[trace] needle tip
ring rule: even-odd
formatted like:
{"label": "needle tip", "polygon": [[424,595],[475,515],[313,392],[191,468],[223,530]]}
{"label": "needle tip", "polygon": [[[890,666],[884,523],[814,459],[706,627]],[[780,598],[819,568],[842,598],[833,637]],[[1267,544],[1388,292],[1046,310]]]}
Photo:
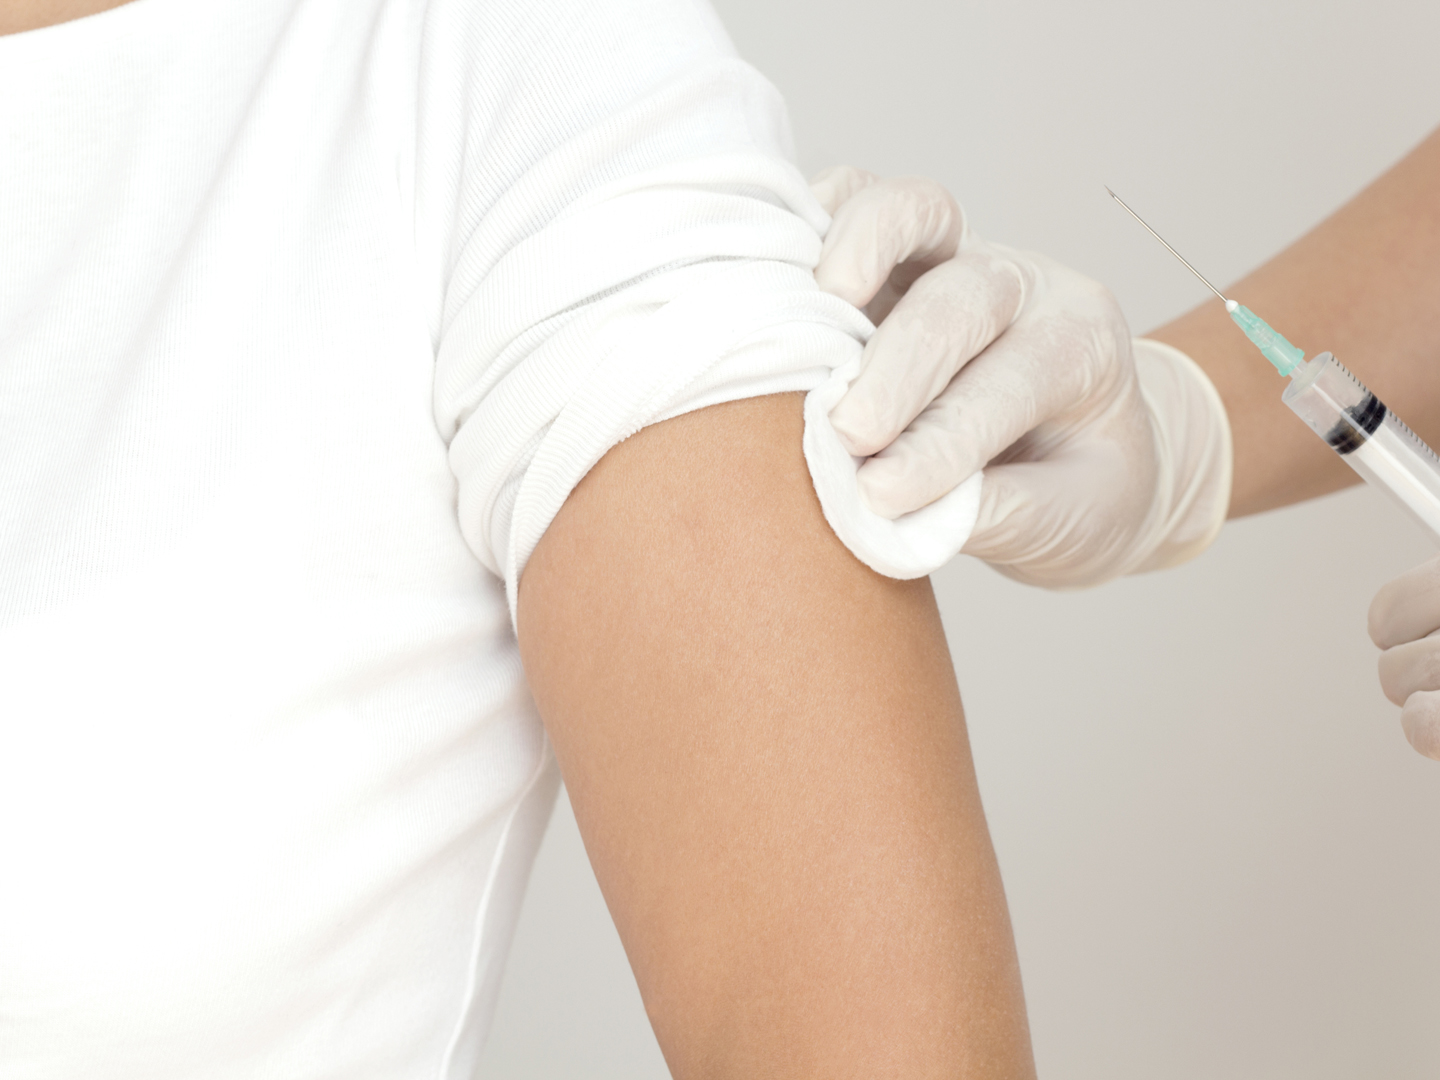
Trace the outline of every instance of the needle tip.
{"label": "needle tip", "polygon": [[1230,305],[1235,303],[1227,298],[1202,275],[1142,218],[1106,185],[1106,189],[1113,199],[1158,241],[1197,278],[1213,293],[1227,305],[1227,309],[1233,313],[1234,309]]}

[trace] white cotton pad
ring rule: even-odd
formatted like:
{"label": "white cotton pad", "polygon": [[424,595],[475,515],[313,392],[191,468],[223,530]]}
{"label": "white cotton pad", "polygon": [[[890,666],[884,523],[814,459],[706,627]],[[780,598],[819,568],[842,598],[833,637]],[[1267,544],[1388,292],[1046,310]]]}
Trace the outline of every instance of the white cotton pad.
{"label": "white cotton pad", "polygon": [[893,521],[872,512],[858,489],[857,472],[864,459],[852,456],[845,448],[828,417],[860,370],[858,357],[834,370],[828,380],[808,393],[805,404],[804,454],[824,513],[834,532],[856,557],[877,572],[898,579],[914,579],[931,573],[955,556],[969,538],[978,516],[982,474],[976,473],[939,500]]}

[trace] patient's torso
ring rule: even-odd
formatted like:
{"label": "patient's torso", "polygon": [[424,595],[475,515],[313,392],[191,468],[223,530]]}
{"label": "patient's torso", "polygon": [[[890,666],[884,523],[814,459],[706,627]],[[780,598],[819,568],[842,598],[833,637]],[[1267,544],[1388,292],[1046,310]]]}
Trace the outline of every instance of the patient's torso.
{"label": "patient's torso", "polygon": [[502,588],[465,547],[454,514],[455,484],[432,413],[434,350],[406,192],[404,108],[417,62],[409,4],[142,0],[104,15],[0,40],[0,764],[0,1078],[428,1077],[464,1074],[478,1046],[525,874],[556,787],[521,672]]}

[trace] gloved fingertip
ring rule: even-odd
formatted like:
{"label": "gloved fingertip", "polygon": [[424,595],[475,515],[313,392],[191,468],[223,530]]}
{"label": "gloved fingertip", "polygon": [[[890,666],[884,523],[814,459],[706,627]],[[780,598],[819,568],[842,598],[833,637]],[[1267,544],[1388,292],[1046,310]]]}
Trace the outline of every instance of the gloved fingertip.
{"label": "gloved fingertip", "polygon": [[895,520],[916,508],[907,501],[903,487],[903,477],[890,460],[883,458],[873,458],[858,471],[857,482],[862,499],[875,514],[889,520]]}
{"label": "gloved fingertip", "polygon": [[1372,601],[1367,614],[1367,632],[1373,644],[1378,648],[1385,649],[1397,643],[1392,641],[1388,626],[1389,618],[1389,595],[1383,590]]}
{"label": "gloved fingertip", "polygon": [[863,443],[858,442],[854,437],[842,427],[832,423],[845,451],[853,457],[866,458],[870,456],[863,448]]}
{"label": "gloved fingertip", "polygon": [[854,392],[846,394],[832,409],[829,415],[830,422],[845,448],[852,456],[868,458],[884,449],[891,441],[880,428],[873,411]]}
{"label": "gloved fingertip", "polygon": [[854,267],[837,258],[827,258],[822,254],[821,260],[814,270],[814,277],[821,290],[837,297],[858,308],[862,308],[871,300],[878,289],[857,272]]}
{"label": "gloved fingertip", "polygon": [[1402,729],[1413,748],[1422,755],[1435,760],[1440,760],[1440,712],[1436,708],[1436,698],[1440,696],[1440,692],[1417,691],[1407,702],[1401,714]]}

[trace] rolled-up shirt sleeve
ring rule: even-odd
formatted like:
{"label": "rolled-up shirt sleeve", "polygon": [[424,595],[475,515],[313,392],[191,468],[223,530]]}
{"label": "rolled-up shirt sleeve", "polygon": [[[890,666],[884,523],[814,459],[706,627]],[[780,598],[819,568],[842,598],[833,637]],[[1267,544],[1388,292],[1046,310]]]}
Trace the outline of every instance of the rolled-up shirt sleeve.
{"label": "rolled-up shirt sleeve", "polygon": [[[426,28],[433,121],[422,129],[417,162],[417,218],[442,219],[427,236],[437,264],[435,414],[457,481],[462,534],[482,564],[505,581],[513,618],[517,585],[527,560],[569,493],[607,450],[648,424],[723,401],[786,391],[807,391],[805,453],[828,521],[856,555],[882,573],[908,578],[929,572],[957,551],[974,520],[976,484],[899,522],[884,521],[862,506],[852,461],[824,417],[856,372],[870,325],[858,310],[818,289],[812,275],[828,220],[793,163],[784,106],[773,87],[735,55],[712,12],[694,0],[630,0],[609,4],[538,0],[486,7],[450,0],[436,7]],[[441,89],[446,70],[462,96]]]}

